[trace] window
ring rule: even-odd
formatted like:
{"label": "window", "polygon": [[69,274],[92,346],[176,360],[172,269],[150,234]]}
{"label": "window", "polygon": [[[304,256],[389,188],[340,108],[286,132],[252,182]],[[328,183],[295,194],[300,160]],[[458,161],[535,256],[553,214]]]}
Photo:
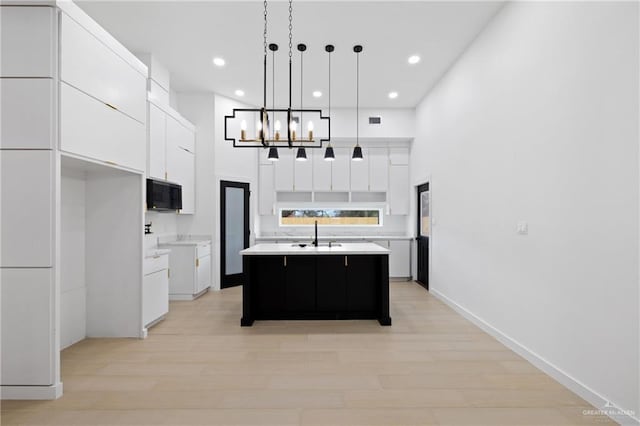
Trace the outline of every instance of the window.
{"label": "window", "polygon": [[280,209],[279,222],[281,226],[313,226],[316,220],[318,225],[329,226],[382,226],[382,209],[340,209],[324,208],[322,209]]}

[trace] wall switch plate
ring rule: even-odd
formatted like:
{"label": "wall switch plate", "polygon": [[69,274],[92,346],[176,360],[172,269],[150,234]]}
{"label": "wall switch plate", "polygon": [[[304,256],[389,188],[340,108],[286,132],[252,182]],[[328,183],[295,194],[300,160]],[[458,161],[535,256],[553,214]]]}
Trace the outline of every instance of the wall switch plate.
{"label": "wall switch plate", "polygon": [[528,235],[528,223],[525,221],[519,221],[517,224],[517,233],[520,235]]}

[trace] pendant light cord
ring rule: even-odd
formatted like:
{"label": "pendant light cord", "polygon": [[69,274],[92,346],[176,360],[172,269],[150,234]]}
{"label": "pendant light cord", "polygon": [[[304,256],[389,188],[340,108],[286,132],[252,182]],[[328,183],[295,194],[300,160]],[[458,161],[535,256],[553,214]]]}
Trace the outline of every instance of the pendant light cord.
{"label": "pendant light cord", "polygon": [[[302,111],[303,109],[303,50],[300,50],[300,106],[299,127],[300,125],[299,134],[302,136],[304,133],[303,122],[304,124]],[[300,138],[301,140],[300,146],[302,146],[302,138]]]}
{"label": "pendant light cord", "polygon": [[[331,114],[331,53],[330,51],[328,52],[329,56],[329,60],[328,85],[328,115],[330,118]],[[330,147],[331,145],[331,141],[329,137],[328,146]]]}
{"label": "pendant light cord", "polygon": [[360,53],[358,51],[357,56],[357,73],[356,71],[357,79],[357,84],[356,89],[357,93],[356,106],[356,120],[357,132],[356,145],[359,146],[359,57]]}

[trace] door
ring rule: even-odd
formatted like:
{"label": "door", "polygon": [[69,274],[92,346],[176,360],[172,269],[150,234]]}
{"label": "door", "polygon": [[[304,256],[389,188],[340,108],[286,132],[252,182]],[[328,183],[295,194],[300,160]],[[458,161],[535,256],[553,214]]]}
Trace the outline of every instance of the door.
{"label": "door", "polygon": [[430,222],[430,210],[429,187],[429,182],[418,186],[417,193],[418,223],[417,236],[417,282],[423,286],[428,290],[429,286],[428,278],[429,272],[429,254]]}
{"label": "door", "polygon": [[225,288],[242,284],[243,273],[242,258],[238,251],[249,247],[249,196],[250,192],[248,183],[221,181],[220,194],[221,216],[221,287]]}

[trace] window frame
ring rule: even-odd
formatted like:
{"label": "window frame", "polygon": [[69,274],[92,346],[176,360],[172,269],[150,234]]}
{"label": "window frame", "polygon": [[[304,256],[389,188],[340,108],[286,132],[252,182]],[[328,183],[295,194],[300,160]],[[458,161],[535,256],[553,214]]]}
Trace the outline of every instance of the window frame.
{"label": "window frame", "polygon": [[307,227],[313,227],[315,224],[283,224],[282,221],[283,217],[282,214],[283,210],[369,210],[378,212],[378,224],[318,224],[319,227],[328,228],[332,227],[337,228],[359,227],[366,228],[379,228],[384,226],[384,209],[380,207],[316,207],[312,208],[296,207],[280,207],[278,210],[278,227],[286,228]]}

